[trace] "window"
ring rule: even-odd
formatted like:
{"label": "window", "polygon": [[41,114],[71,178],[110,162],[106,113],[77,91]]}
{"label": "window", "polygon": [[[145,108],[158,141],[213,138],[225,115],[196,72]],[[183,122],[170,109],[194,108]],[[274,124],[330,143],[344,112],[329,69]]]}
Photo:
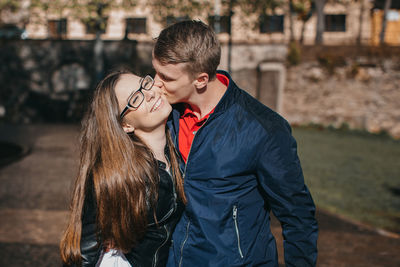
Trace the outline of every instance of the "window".
{"label": "window", "polygon": [[283,33],[284,31],[284,15],[267,15],[265,16],[261,16],[260,19],[260,33]]}
{"label": "window", "polygon": [[147,32],[146,27],[146,18],[127,18],[126,21],[126,33],[137,33],[135,34],[145,33]]}
{"label": "window", "polygon": [[187,20],[191,19],[188,17],[190,16],[183,16],[177,17],[171,16],[167,16],[166,20],[167,26],[175,23]]}
{"label": "window", "polygon": [[85,20],[84,22],[86,27],[86,33],[89,34],[96,34],[98,30],[102,34],[106,32],[107,22],[108,18],[106,16],[105,18],[97,19],[93,19],[93,18]]}
{"label": "window", "polygon": [[[380,9],[384,9],[385,0],[374,0],[374,3],[373,8]],[[396,0],[392,0],[391,4],[390,9],[400,9],[400,1]]]}
{"label": "window", "polygon": [[66,38],[67,30],[67,19],[62,19],[58,20],[49,20],[48,23],[48,33],[50,38],[55,39],[61,39]]}
{"label": "window", "polygon": [[216,16],[209,16],[208,19],[209,24],[213,30],[217,33],[229,33],[229,16],[219,16],[220,22],[220,26],[219,30],[215,28]]}
{"label": "window", "polygon": [[339,15],[325,15],[325,31],[328,32],[345,32],[346,30],[346,15],[342,14],[337,14]]}

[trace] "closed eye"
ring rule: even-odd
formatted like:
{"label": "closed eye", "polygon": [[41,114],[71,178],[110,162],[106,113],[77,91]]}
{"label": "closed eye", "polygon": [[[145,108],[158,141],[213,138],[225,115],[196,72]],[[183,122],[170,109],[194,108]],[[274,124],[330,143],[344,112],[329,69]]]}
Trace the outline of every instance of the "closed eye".
{"label": "closed eye", "polygon": [[171,78],[166,76],[163,74],[159,74],[159,76],[162,80],[167,82],[171,81],[175,80]]}
{"label": "closed eye", "polygon": [[135,104],[137,104],[140,100],[140,99],[139,95],[134,95],[136,96],[133,96],[130,102],[131,105],[135,106]]}

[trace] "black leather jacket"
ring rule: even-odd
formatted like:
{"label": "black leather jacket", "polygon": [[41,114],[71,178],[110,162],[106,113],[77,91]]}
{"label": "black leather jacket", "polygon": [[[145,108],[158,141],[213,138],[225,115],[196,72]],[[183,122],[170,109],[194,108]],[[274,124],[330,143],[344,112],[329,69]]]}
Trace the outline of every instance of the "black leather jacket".
{"label": "black leather jacket", "polygon": [[[165,169],[166,165],[162,162],[158,160],[158,169],[160,178],[159,185],[158,199],[156,209],[156,216],[159,224],[155,224],[154,218],[152,209],[148,213],[148,219],[149,223],[144,236],[134,248],[128,253],[124,255],[133,267],[142,267],[165,266],[167,261],[171,240],[172,233],[183,211],[184,207],[180,199],[177,195],[171,175]],[[96,202],[94,198],[94,192],[86,195],[82,225],[81,247],[82,261],[82,266],[86,267],[95,266],[103,249],[102,243],[98,240],[96,224]]]}

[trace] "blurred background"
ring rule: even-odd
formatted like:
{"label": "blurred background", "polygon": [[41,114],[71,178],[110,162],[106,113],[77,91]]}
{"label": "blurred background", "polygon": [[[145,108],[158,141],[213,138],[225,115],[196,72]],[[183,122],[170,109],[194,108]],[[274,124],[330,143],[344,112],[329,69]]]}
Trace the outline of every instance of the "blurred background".
{"label": "blurred background", "polygon": [[[292,126],[305,178],[318,209],[317,215],[320,225],[318,266],[400,266],[400,164],[400,0],[130,0],[0,0],[0,184],[0,266],[56,266],[60,264],[57,248],[61,231],[65,225],[72,184],[77,170],[79,124],[96,84],[110,70],[126,66],[139,75],[154,74],[151,62],[151,53],[155,38],[164,27],[181,20],[198,19],[210,25],[218,35],[222,48],[221,69],[228,70],[239,86],[286,118]],[[274,223],[274,232],[280,246],[280,263],[283,264],[282,241],[279,224]]]}

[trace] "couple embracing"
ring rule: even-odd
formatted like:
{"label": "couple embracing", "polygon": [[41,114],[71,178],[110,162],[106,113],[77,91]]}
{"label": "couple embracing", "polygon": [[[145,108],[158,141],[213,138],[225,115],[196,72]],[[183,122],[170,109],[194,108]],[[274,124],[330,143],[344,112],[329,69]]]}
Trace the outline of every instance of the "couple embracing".
{"label": "couple embracing", "polygon": [[286,266],[315,266],[317,257],[317,239],[318,231],[313,200],[304,182],[301,166],[297,154],[296,142],[292,136],[289,124],[279,115],[256,100],[236,85],[227,72],[217,70],[221,55],[220,45],[214,32],[201,21],[185,21],[169,26],[161,32],[155,43],[152,62],[157,76],[140,77],[123,70],[111,73],[98,84],[91,104],[82,124],[80,164],[72,198],[70,219],[60,245],[64,266],[162,266],[179,267],[218,266],[278,266],[276,243],[270,229],[270,211],[276,216],[282,225]]}

